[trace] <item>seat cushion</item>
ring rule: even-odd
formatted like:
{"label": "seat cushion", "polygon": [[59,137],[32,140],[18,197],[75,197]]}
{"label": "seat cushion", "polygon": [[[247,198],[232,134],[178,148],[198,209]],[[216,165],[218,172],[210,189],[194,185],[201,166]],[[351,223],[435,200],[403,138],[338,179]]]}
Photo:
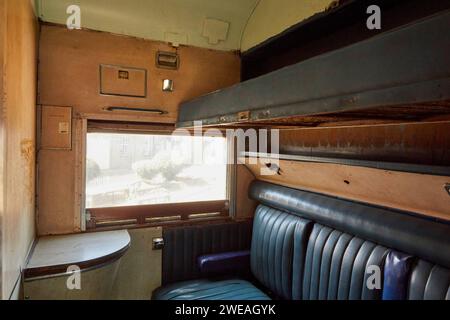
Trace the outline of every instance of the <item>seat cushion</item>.
{"label": "seat cushion", "polygon": [[153,300],[271,300],[268,296],[251,283],[247,281],[239,279],[217,280],[199,279],[171,284],[158,289],[153,294]]}

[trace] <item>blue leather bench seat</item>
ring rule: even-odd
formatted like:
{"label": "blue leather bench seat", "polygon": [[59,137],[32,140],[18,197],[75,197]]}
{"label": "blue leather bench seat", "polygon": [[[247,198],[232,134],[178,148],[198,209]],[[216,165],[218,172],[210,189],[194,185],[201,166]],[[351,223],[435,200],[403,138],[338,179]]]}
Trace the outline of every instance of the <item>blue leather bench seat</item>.
{"label": "blue leather bench seat", "polygon": [[[293,252],[305,252],[309,233],[313,223],[298,216],[294,215],[262,205],[259,205],[256,211],[253,224],[251,251],[251,270],[253,275],[262,286],[266,288],[272,298],[292,299]],[[173,299],[186,300],[195,300],[200,299],[204,300],[223,299],[236,300],[269,299],[268,295],[248,281],[236,279],[218,281],[202,279],[175,283],[164,286],[153,293],[153,300],[169,300]]]}
{"label": "blue leather bench seat", "polygon": [[293,258],[293,253],[296,252],[302,256],[306,250],[307,237],[312,226],[311,222],[302,218],[263,205],[259,205],[256,210],[253,230],[251,252],[251,271],[255,278],[265,287],[270,291],[272,296],[283,299],[292,299]]}
{"label": "blue leather bench seat", "polygon": [[[158,289],[153,295],[153,299],[162,300],[203,300],[224,299],[229,300],[266,299],[270,298],[292,300],[362,300],[399,299],[420,300],[425,299],[450,300],[450,224],[423,218],[405,213],[288,188],[258,181],[250,187],[250,196],[260,203],[256,210],[253,225],[250,256],[250,267],[255,283],[233,278],[222,280],[211,280],[205,279],[173,283]],[[368,266],[377,268],[381,272],[380,287],[370,289],[366,286],[369,275]]]}
{"label": "blue leather bench seat", "polygon": [[303,281],[303,286],[298,285],[294,289],[298,292],[293,296],[297,299],[308,300],[377,300],[381,299],[381,289],[375,289],[369,290],[366,285],[367,279],[369,275],[366,271],[368,266],[378,266],[382,271],[384,259],[388,252],[388,249],[382,246],[318,224],[315,224],[309,240],[305,262]]}
{"label": "blue leather bench seat", "polygon": [[450,269],[418,259],[413,266],[407,286],[407,300],[450,300]]}
{"label": "blue leather bench seat", "polygon": [[218,280],[199,279],[201,280],[195,280],[180,282],[163,287],[154,292],[153,299],[158,300],[271,300],[268,296],[249,282],[241,279]]}
{"label": "blue leather bench seat", "polygon": [[198,262],[197,258],[202,255],[236,251],[249,250],[251,242],[252,226],[251,221],[239,222],[187,226],[181,227],[163,228],[163,237],[165,241],[165,245],[162,254],[162,285],[170,284],[176,282],[199,279],[202,275],[198,267]]}

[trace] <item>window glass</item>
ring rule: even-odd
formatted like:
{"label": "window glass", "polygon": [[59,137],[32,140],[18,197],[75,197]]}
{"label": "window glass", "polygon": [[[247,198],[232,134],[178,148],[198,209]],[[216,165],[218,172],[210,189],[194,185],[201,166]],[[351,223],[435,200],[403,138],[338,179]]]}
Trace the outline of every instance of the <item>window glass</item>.
{"label": "window glass", "polygon": [[162,135],[105,133],[88,133],[87,138],[86,173],[86,208],[93,208],[172,203],[217,200],[226,200],[227,158],[227,143],[224,137],[201,137]]}

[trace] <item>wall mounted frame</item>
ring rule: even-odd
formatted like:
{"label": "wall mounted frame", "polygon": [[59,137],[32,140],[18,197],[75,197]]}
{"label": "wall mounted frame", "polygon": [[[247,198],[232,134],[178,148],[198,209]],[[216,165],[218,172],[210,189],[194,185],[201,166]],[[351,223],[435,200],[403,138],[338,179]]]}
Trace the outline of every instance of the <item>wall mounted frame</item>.
{"label": "wall mounted frame", "polygon": [[126,67],[113,65],[101,64],[100,67],[100,94],[105,95],[143,98],[147,98],[147,70],[142,68]]}

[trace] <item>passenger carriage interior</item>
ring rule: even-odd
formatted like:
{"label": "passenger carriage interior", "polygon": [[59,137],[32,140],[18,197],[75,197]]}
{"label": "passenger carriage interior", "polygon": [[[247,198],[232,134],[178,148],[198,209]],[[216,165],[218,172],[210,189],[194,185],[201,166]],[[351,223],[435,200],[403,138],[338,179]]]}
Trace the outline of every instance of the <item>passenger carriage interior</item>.
{"label": "passenger carriage interior", "polygon": [[225,0],[0,0],[0,241],[1,299],[6,300],[141,300],[159,303],[169,300],[229,300],[243,302],[249,300],[450,300],[450,0]]}

